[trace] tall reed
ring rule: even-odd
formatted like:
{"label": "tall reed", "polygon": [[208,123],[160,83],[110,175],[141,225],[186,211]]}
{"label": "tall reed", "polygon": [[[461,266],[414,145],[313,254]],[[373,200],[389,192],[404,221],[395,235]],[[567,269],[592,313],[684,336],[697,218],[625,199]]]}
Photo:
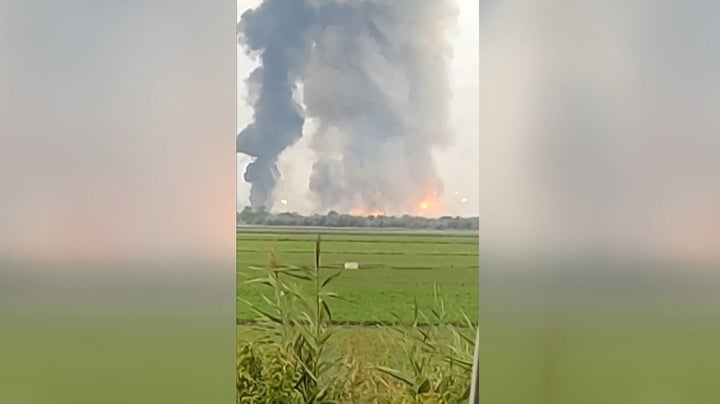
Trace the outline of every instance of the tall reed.
{"label": "tall reed", "polygon": [[262,296],[262,304],[241,299],[257,314],[257,326],[247,334],[248,338],[238,342],[238,376],[237,387],[238,403],[456,403],[466,400],[470,390],[475,324],[465,316],[466,323],[463,328],[448,324],[449,311],[438,287],[434,287],[434,305],[427,314],[419,309],[415,301],[412,320],[404,321],[398,315],[399,325],[385,328],[387,337],[404,352],[403,364],[394,368],[387,363],[373,364],[365,362],[350,349],[344,356],[334,338],[338,327],[332,324],[331,301],[343,298],[329,289],[334,279],[341,275],[341,270],[324,275],[321,266],[321,239],[319,235],[315,241],[314,267],[282,266],[275,253],[270,251],[266,268],[253,268],[266,274],[243,283],[263,285],[270,293]]}

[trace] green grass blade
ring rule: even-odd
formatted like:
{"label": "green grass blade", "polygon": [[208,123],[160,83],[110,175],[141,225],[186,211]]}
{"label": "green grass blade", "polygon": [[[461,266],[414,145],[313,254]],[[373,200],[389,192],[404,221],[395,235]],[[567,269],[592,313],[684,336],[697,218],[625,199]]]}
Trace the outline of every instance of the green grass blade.
{"label": "green grass blade", "polygon": [[321,287],[322,288],[326,287],[331,281],[341,275],[343,273],[340,271],[337,272],[329,276],[322,282]]}
{"label": "green grass blade", "polygon": [[403,374],[399,371],[388,367],[382,366],[376,366],[376,370],[382,373],[392,377],[404,383],[408,386],[413,387],[414,383],[410,378]]}

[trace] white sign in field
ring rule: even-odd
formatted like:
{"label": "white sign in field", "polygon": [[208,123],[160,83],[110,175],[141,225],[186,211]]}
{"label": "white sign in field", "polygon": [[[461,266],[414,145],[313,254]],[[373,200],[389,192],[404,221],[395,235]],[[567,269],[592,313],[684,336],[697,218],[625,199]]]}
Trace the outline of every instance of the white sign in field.
{"label": "white sign in field", "polygon": [[356,262],[345,262],[344,265],[344,269],[357,269],[359,268],[359,264]]}

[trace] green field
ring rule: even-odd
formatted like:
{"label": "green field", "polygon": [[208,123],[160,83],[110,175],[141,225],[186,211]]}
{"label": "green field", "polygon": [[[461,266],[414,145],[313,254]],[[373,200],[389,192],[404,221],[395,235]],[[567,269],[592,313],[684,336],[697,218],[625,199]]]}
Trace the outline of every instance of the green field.
{"label": "green field", "polygon": [[[344,272],[334,281],[331,289],[347,300],[335,302],[333,306],[333,320],[339,322],[361,323],[395,321],[394,312],[404,318],[412,316],[415,299],[420,310],[429,311],[434,303],[434,289],[436,285],[452,311],[452,321],[462,321],[461,311],[473,319],[477,318],[478,292],[478,245],[477,232],[427,232],[413,231],[285,228],[279,231],[275,229],[246,227],[239,229],[237,237],[238,304],[237,315],[240,321],[255,318],[242,299],[262,305],[261,294],[267,292],[260,286],[243,284],[248,278],[266,275],[251,267],[266,267],[270,250],[275,253],[281,265],[314,267],[314,239],[321,233],[321,270],[328,273],[338,271]],[[343,264],[350,261],[359,263],[358,270],[343,270]]]}
{"label": "green field", "polygon": [[[333,337],[324,345],[339,368],[335,368],[337,385],[364,397],[362,402],[399,402],[408,389],[396,380],[379,374],[374,366],[387,366],[412,375],[412,363],[398,338],[411,331],[400,331],[388,326],[399,318],[411,321],[416,307],[434,321],[439,318],[431,314],[432,310],[444,306],[447,316],[441,321],[463,323],[464,315],[474,320],[478,317],[478,232],[415,231],[383,229],[240,227],[237,236],[237,338],[240,343],[259,341],[258,337],[267,335],[267,329],[250,321],[258,318],[247,303],[275,313],[262,297],[273,299],[271,290],[264,285],[245,283],[250,279],[268,276],[271,250],[279,265],[315,269],[316,238],[320,235],[320,264],[321,278],[326,280],[329,275],[339,273],[328,286],[344,300],[331,300]],[[433,380],[451,380],[450,370],[438,370],[439,361],[422,371],[423,377],[431,377],[429,372],[438,372]],[[437,329],[433,343],[451,343],[451,330],[446,327]],[[306,296],[314,296],[313,282],[301,282],[306,289]],[[358,262],[359,269],[344,269],[345,262]],[[365,401],[375,394],[385,398]],[[297,280],[287,279],[297,286]],[[463,327],[463,333],[473,331]],[[454,369],[452,375],[463,370]],[[349,380],[351,388],[345,384]]]}

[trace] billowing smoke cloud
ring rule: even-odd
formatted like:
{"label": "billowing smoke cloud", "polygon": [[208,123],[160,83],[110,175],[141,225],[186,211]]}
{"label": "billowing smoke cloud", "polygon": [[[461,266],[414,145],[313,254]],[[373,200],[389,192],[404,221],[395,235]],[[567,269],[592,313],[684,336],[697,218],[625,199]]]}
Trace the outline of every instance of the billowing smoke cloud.
{"label": "billowing smoke cloud", "polygon": [[[258,157],[246,172],[246,179],[252,183],[251,202],[253,206],[268,205],[275,180],[272,170],[279,154],[302,135],[303,116],[315,120],[317,128],[311,145],[317,157],[308,185],[317,198],[318,209],[348,211],[356,209],[402,213],[415,211],[422,199],[435,199],[442,191],[442,183],[436,174],[432,152],[450,141],[449,114],[450,95],[447,66],[451,49],[445,34],[455,21],[456,9],[447,0],[288,0],[284,1],[265,1],[257,10],[244,14],[240,26],[249,49],[263,51],[262,67],[249,78],[251,92],[260,94],[255,103],[255,122],[243,131],[238,138],[238,151]],[[293,100],[295,81],[303,81],[304,114]],[[281,56],[268,57],[269,50]],[[262,167],[255,176],[254,166]]]}
{"label": "billowing smoke cloud", "polygon": [[319,156],[309,185],[319,198],[321,208],[381,210],[396,212],[415,211],[421,199],[442,191],[442,184],[436,174],[431,153],[434,147],[444,144],[451,138],[448,122],[449,94],[447,63],[450,47],[445,38],[445,31],[453,20],[453,10],[446,1],[396,1],[348,3],[323,15],[323,27],[319,33],[305,81],[304,98],[308,115],[319,120],[320,127],[313,140],[313,147]]}
{"label": "billowing smoke cloud", "polygon": [[302,1],[292,0],[266,0],[256,9],[244,12],[238,25],[239,40],[250,53],[260,53],[261,64],[248,78],[249,101],[254,107],[254,121],[240,132],[237,139],[237,151],[256,158],[248,166],[243,178],[252,184],[250,199],[251,206],[271,208],[272,204],[271,195],[279,175],[276,164],[279,155],[301,137],[304,120],[301,108],[294,99],[295,88],[312,42],[307,38],[307,32],[313,21],[313,10]]}

